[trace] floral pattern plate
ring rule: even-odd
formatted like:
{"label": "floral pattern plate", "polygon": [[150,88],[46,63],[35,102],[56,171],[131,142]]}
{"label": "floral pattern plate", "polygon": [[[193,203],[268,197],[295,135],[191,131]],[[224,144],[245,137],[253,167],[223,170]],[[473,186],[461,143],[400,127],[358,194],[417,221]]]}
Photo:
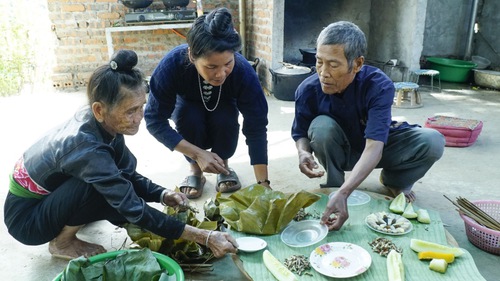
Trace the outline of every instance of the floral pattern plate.
{"label": "floral pattern plate", "polygon": [[372,259],[368,251],[361,247],[355,244],[342,242],[331,242],[320,246],[313,250],[310,256],[310,262],[312,267],[318,272],[329,277],[340,278],[347,278],[359,275],[365,272],[370,266],[372,262]]}

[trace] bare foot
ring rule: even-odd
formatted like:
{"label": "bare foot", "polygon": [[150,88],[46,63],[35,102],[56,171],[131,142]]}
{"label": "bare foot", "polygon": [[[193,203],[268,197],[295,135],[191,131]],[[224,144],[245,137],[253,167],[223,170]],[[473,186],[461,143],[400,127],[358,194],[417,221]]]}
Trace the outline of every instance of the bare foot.
{"label": "bare foot", "polygon": [[[202,195],[204,187],[206,180],[205,176],[201,175],[201,176],[194,175],[190,177],[192,178],[187,177],[184,180],[181,184],[180,191],[186,195],[188,199],[194,199],[198,198]],[[193,176],[198,178],[196,180],[191,177],[194,177]],[[196,186],[193,186],[198,182],[200,183]]]}
{"label": "bare foot", "polygon": [[58,240],[57,238],[49,242],[49,251],[53,256],[57,258],[68,259],[68,260],[80,257],[81,256],[88,257],[107,252],[103,246],[83,241],[79,239],[75,236],[73,239],[65,241]]}
{"label": "bare foot", "polygon": [[219,183],[219,191],[223,193],[226,193],[232,191],[234,186],[237,185],[237,182],[231,181],[226,181],[228,182],[223,182]]}
{"label": "bare foot", "polygon": [[407,203],[408,202],[414,202],[416,199],[416,194],[410,189],[412,188],[405,190],[392,188],[386,186],[386,187],[391,195],[395,198],[397,196],[401,193],[403,192],[405,195]]}

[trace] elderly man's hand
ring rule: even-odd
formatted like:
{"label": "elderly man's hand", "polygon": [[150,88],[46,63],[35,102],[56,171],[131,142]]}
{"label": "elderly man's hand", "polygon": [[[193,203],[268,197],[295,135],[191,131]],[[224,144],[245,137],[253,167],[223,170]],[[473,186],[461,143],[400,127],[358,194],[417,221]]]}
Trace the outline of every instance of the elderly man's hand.
{"label": "elderly man's hand", "polygon": [[314,178],[321,177],[324,175],[324,171],[316,171],[314,170],[319,168],[319,167],[312,154],[304,151],[299,154],[299,168],[301,172],[310,178]]}
{"label": "elderly man's hand", "polygon": [[349,216],[347,206],[347,196],[339,192],[335,192],[334,196],[331,198],[329,200],[326,207],[321,219],[321,224],[326,224],[329,230],[339,230],[348,218]]}

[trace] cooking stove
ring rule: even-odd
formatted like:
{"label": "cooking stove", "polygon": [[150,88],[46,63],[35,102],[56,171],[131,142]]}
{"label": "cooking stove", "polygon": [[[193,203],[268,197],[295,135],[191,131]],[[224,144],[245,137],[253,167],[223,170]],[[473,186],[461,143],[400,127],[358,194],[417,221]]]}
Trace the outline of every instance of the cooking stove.
{"label": "cooking stove", "polygon": [[197,15],[196,9],[179,8],[181,9],[176,9],[156,10],[146,9],[142,10],[136,9],[131,12],[125,14],[125,22],[128,24],[160,23],[175,22],[192,22],[196,19]]}

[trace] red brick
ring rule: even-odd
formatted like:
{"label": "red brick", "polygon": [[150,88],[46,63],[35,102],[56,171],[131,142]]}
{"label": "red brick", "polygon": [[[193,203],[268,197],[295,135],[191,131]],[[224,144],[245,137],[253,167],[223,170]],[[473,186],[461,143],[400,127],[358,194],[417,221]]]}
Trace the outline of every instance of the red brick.
{"label": "red brick", "polygon": [[64,12],[84,12],[85,10],[85,6],[82,4],[65,4],[67,5],[62,5],[61,9],[63,13]]}
{"label": "red brick", "polygon": [[116,12],[102,12],[97,14],[98,18],[103,19],[118,19],[120,18],[120,14]]}

